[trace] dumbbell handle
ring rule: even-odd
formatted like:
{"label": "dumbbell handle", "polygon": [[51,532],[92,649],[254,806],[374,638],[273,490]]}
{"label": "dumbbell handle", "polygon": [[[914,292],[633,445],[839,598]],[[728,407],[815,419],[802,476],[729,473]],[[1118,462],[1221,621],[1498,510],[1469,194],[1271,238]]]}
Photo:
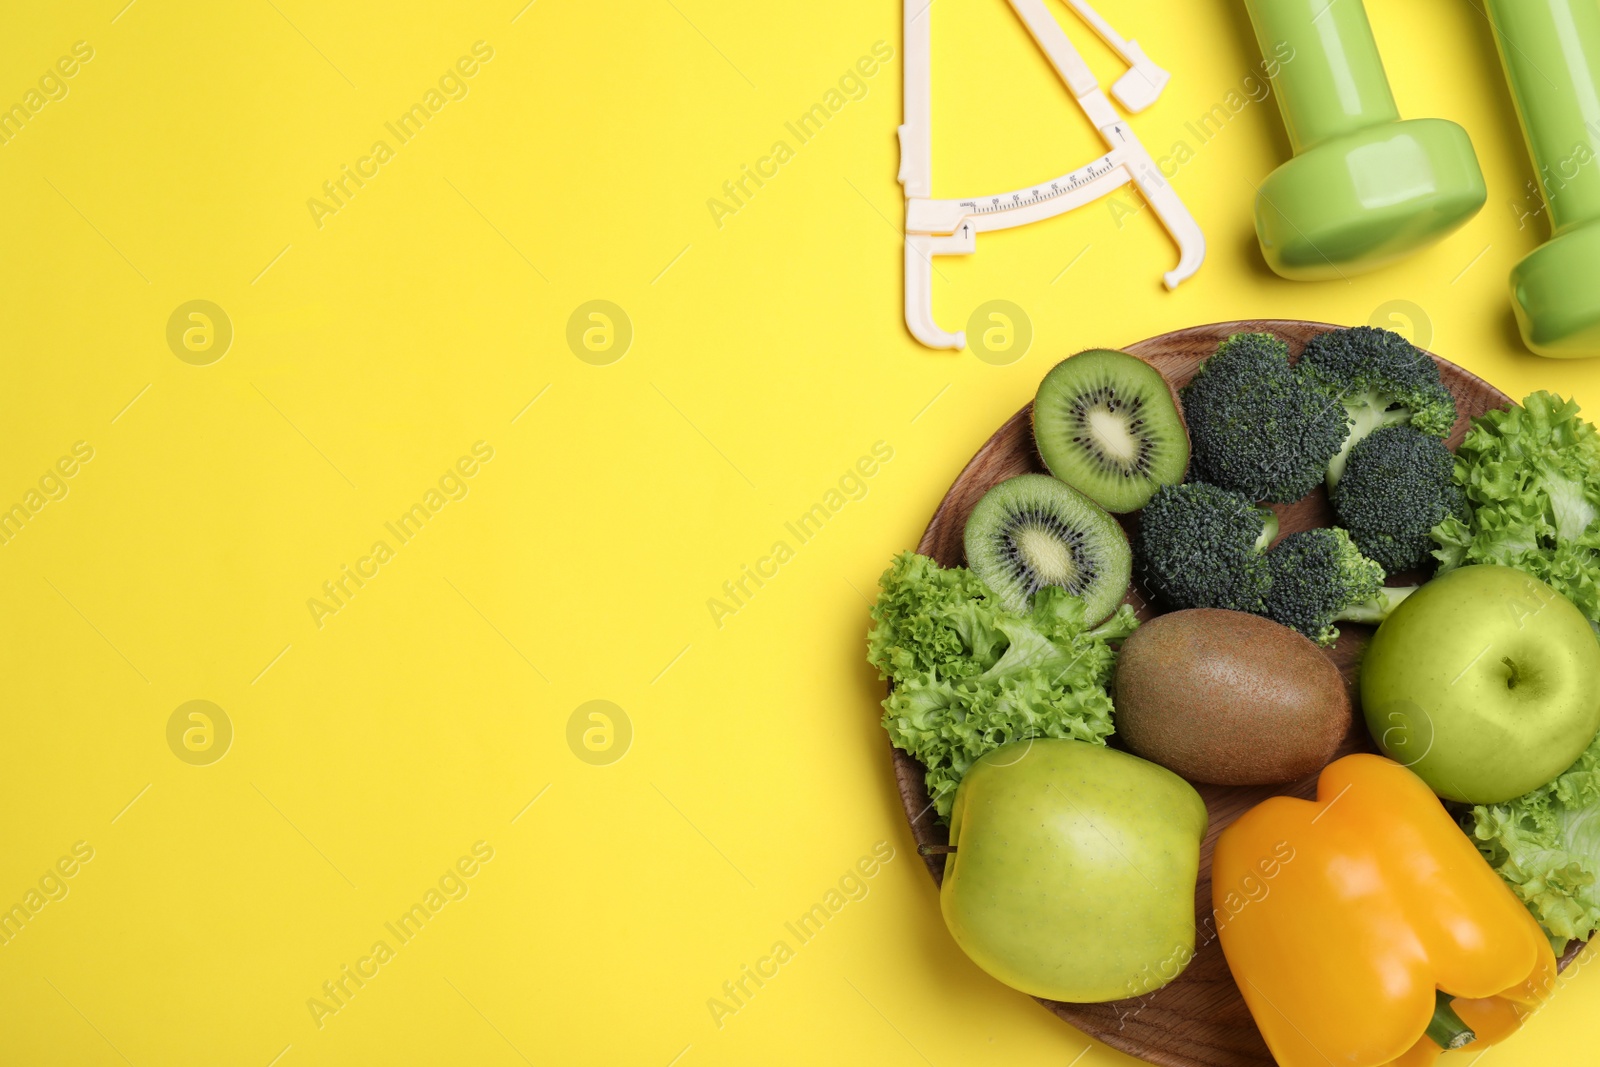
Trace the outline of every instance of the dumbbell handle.
{"label": "dumbbell handle", "polygon": [[1600,5],[1593,0],[1488,0],[1488,11],[1512,95],[1555,234],[1600,218]]}
{"label": "dumbbell handle", "polygon": [[1278,62],[1279,68],[1273,82],[1294,153],[1298,153],[1334,138],[1400,119],[1361,0],[1245,0],[1263,56]]}

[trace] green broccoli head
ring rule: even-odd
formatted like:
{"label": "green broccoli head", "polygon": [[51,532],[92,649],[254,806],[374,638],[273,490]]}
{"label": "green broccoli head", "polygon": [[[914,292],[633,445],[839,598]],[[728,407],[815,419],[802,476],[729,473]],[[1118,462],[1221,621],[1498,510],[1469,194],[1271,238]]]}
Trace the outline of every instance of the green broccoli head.
{"label": "green broccoli head", "polygon": [[1455,398],[1443,384],[1435,361],[1398,334],[1368,325],[1322,333],[1308,342],[1295,368],[1348,411],[1351,426],[1343,447],[1328,465],[1328,482],[1330,489],[1338,483],[1350,451],[1357,442],[1383,425],[1409,424],[1420,432],[1441,439],[1449,434],[1457,418]]}
{"label": "green broccoli head", "polygon": [[1181,396],[1191,440],[1191,470],[1196,479],[1241,493],[1251,501],[1294,502],[1309,493],[1325,476],[1328,462],[1338,452],[1349,427],[1344,410],[1289,365],[1287,345],[1272,334],[1251,333],[1231,335],[1197,372]]}
{"label": "green broccoli head", "polygon": [[1362,553],[1379,563],[1388,574],[1420,567],[1431,562],[1432,529],[1451,515],[1466,519],[1465,496],[1453,479],[1454,457],[1439,439],[1406,424],[1378,428],[1352,447],[1345,470],[1331,494],[1331,501],[1340,521]]}
{"label": "green broccoli head", "polygon": [[1414,588],[1390,588],[1383,586],[1384,572],[1379,564],[1363,555],[1343,528],[1318,528],[1290,535],[1267,553],[1271,582],[1266,599],[1266,614],[1273,620],[1292,628],[1323,646],[1331,644],[1340,636],[1336,621],[1381,622]]}
{"label": "green broccoli head", "polygon": [[1241,494],[1204,483],[1192,482],[1160,487],[1141,512],[1136,545],[1142,580],[1150,591],[1175,608],[1220,608],[1257,613],[1263,612],[1270,579],[1265,550],[1277,533],[1278,519],[1269,509],[1259,508]]}

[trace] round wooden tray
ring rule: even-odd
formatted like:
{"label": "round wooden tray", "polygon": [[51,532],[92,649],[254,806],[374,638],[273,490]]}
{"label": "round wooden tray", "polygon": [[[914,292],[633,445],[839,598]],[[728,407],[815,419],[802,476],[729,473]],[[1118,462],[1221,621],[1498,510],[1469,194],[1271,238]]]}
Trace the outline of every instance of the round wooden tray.
{"label": "round wooden tray", "polygon": [[[1241,814],[1269,796],[1284,794],[1313,799],[1317,779],[1313,776],[1289,785],[1246,787],[1195,784],[1209,811],[1209,827],[1202,846],[1196,897],[1196,956],[1176,981],[1142,998],[1100,1004],[1040,1003],[1078,1029],[1123,1052],[1166,1067],[1272,1067],[1273,1062],[1230,975],[1211,921],[1211,856],[1216,835]],[[1032,441],[1031,403],[1005,422],[974,456],[945,495],[916,549],[945,566],[964,565],[963,532],[968,516],[981,497],[996,483],[1024,472],[1046,472]],[[1199,326],[1140,341],[1123,349],[1155,366],[1175,388],[1182,388],[1222,339],[1236,332],[1265,331],[1283,337],[1295,358],[1309,338],[1339,326],[1290,320],[1248,320]],[[923,783],[924,767],[906,753],[891,748],[900,797],[918,845],[948,844],[947,828],[937,823]],[[1512,403],[1506,395],[1460,367],[1434,356],[1446,385],[1458,400],[1459,416],[1447,443],[1453,450],[1464,437],[1471,417]],[[1344,676],[1355,711],[1352,728],[1334,757],[1371,748],[1353,685],[1357,660],[1373,629],[1361,624],[1341,624],[1341,638],[1326,651]],[[1282,535],[1334,523],[1324,490],[1291,505],[1275,505]],[[1146,591],[1135,582],[1125,599],[1144,620],[1156,615]],[[942,880],[943,856],[924,860],[936,884]],[[1125,516],[1120,519],[1131,534],[1138,517]],[[1397,574],[1390,584],[1409,584],[1416,579]],[[1575,944],[1562,961],[1565,966],[1582,946]]]}

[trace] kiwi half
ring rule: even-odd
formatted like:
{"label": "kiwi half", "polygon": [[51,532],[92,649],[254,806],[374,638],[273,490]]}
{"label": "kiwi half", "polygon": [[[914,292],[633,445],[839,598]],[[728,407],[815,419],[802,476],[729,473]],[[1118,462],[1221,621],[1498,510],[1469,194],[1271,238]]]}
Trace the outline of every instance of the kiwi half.
{"label": "kiwi half", "polygon": [[1181,482],[1189,462],[1189,441],[1180,410],[1166,381],[1156,369],[1136,357],[1115,351],[1094,348],[1061,361],[1042,380],[1033,407],[1033,427],[1038,450],[1046,466],[1056,476],[1113,513],[1128,513],[1143,507],[1159,486]]}
{"label": "kiwi half", "polygon": [[1087,619],[1094,624],[1112,613],[1122,600],[1130,580],[1132,556],[1127,538],[1117,521],[1083,495],[1053,476],[1026,473],[997,484],[984,495],[969,517],[963,534],[968,567],[1014,611],[1030,611],[1033,594],[1046,585],[1058,585],[1084,600]]}

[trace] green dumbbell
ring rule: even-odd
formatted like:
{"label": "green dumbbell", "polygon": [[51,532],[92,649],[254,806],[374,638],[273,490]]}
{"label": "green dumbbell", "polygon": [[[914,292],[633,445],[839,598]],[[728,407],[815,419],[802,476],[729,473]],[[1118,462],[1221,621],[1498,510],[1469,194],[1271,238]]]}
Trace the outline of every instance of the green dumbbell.
{"label": "green dumbbell", "polygon": [[1524,258],[1511,272],[1513,306],[1524,341],[1537,354],[1554,357],[1600,356],[1600,103],[1600,5],[1593,0],[1490,0],[1488,10],[1512,95],[1549,214],[1553,238]]}
{"label": "green dumbbell", "polygon": [[1443,238],[1473,216],[1486,200],[1486,187],[1468,136],[1458,124],[1440,119],[1400,119],[1361,0],[1245,0],[1259,44],[1277,70],[1271,76],[1295,157],[1270,174],[1259,186],[1255,212],[1257,233],[1266,263],[1278,274],[1295,280],[1340,277],[1380,266]]}

